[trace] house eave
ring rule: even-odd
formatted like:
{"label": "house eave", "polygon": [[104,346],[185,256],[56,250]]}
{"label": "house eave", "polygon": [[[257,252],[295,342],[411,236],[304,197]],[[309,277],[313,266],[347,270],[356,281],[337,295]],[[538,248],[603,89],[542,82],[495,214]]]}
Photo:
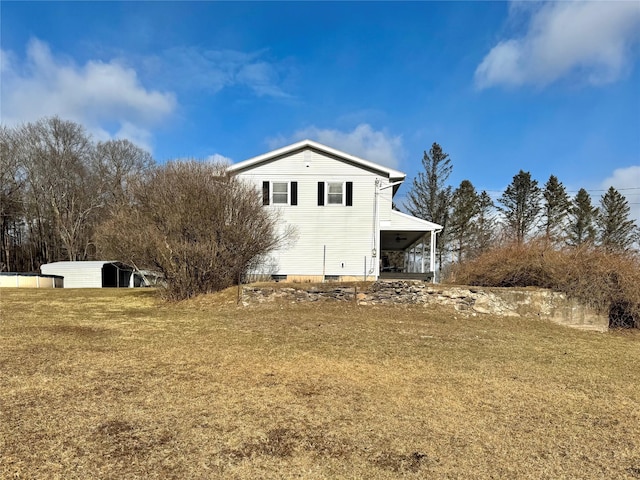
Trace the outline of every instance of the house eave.
{"label": "house eave", "polygon": [[397,170],[386,167],[324,145],[307,139],[234,164],[228,167],[227,171],[232,174],[236,174],[244,172],[263,164],[277,160],[293,153],[307,149],[315,150],[320,153],[326,154],[337,159],[371,171],[381,175],[387,178],[391,181],[402,181],[406,178],[406,174]]}

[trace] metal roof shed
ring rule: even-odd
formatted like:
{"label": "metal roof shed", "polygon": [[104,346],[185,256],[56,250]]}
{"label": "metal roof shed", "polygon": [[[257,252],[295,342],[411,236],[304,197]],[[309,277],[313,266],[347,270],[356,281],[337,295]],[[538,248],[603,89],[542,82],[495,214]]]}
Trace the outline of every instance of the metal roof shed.
{"label": "metal roof shed", "polygon": [[129,287],[134,268],[117,261],[62,261],[41,265],[41,273],[49,275],[58,275],[64,277],[64,288],[96,288],[119,287]]}

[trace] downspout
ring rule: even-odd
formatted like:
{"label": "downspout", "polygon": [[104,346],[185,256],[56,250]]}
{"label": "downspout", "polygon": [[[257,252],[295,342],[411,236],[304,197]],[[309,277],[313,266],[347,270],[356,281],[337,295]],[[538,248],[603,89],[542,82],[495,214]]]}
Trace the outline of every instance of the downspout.
{"label": "downspout", "polygon": [[[375,281],[377,281],[379,277],[379,262],[377,268],[376,265],[377,253],[379,241],[379,223],[378,219],[379,201],[379,188],[380,180],[376,177],[374,187],[373,223],[372,228],[372,245],[370,266],[368,272],[368,274],[373,276]],[[365,259],[365,266],[366,264],[366,257]]]}

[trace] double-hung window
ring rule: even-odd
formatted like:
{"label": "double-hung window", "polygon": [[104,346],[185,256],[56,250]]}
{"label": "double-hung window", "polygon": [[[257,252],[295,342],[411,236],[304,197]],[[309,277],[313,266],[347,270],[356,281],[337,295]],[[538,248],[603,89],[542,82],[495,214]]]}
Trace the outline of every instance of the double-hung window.
{"label": "double-hung window", "polygon": [[343,188],[344,184],[341,182],[327,182],[327,205],[343,205]]}
{"label": "double-hung window", "polygon": [[297,205],[297,182],[295,181],[288,182],[276,181],[269,182],[264,180],[262,189],[263,205],[290,205],[294,206]]}
{"label": "double-hung window", "polygon": [[289,182],[272,182],[272,203],[274,204],[289,205]]}
{"label": "double-hung window", "polygon": [[331,205],[353,206],[353,182],[333,182],[318,182],[318,206]]}

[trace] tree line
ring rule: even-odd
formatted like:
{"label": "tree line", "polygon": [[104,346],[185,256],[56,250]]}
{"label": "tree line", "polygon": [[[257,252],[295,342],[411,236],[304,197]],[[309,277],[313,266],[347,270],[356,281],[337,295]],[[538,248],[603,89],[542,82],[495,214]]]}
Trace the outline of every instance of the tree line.
{"label": "tree line", "polygon": [[53,117],[11,128],[0,126],[0,171],[1,179],[0,202],[0,271],[36,271],[41,264],[62,260],[90,260],[96,257],[95,230],[102,219],[125,201],[128,183],[134,176],[143,175],[156,165],[149,153],[127,140],[93,141],[82,125]]}
{"label": "tree line", "polygon": [[541,238],[553,245],[575,247],[590,245],[610,251],[629,251],[640,241],[640,229],[630,217],[630,207],[625,197],[612,186],[600,198],[599,205],[595,206],[587,190],[581,188],[574,197],[570,197],[564,185],[552,174],[542,188],[529,172],[519,170],[495,204],[486,191],[477,192],[470,180],[463,180],[456,189],[447,183],[453,167],[451,159],[438,143],[434,143],[429,151],[425,151],[422,160],[423,170],[414,178],[404,207],[413,215],[443,225],[443,230],[437,238],[436,250],[440,270],[449,259],[458,263],[476,256],[499,244],[511,241],[519,244],[534,238]]}
{"label": "tree line", "polygon": [[165,296],[174,299],[182,299],[201,293],[213,292],[232,285],[264,256],[292,236],[292,231],[279,229],[275,211],[262,208],[261,194],[256,188],[228,174],[224,164],[183,160],[157,164],[149,153],[127,140],[94,141],[81,125],[53,117],[13,128],[0,127],[0,207],[0,271],[37,271],[41,264],[64,260],[110,259],[122,261],[140,269],[149,268],[162,273],[166,282]]}
{"label": "tree line", "polygon": [[[201,292],[214,291],[233,283],[265,254],[287,241],[296,232],[280,231],[273,211],[262,208],[260,192],[226,173],[225,165],[188,161],[176,161],[158,165],[148,152],[127,140],[94,141],[80,124],[53,117],[11,128],[0,126],[0,271],[37,271],[42,264],[62,260],[116,259],[164,273],[172,298],[184,298]],[[443,225],[436,247],[440,269],[451,259],[459,263],[510,239],[520,243],[537,236],[555,245],[594,245],[609,251],[628,251],[640,237],[625,197],[612,187],[601,197],[599,206],[594,206],[588,192],[582,189],[571,199],[564,186],[553,174],[542,188],[529,172],[520,171],[495,204],[485,190],[478,193],[470,180],[463,180],[456,189],[447,183],[453,167],[449,155],[435,142],[422,159],[423,169],[413,181],[405,207],[412,215]]]}

